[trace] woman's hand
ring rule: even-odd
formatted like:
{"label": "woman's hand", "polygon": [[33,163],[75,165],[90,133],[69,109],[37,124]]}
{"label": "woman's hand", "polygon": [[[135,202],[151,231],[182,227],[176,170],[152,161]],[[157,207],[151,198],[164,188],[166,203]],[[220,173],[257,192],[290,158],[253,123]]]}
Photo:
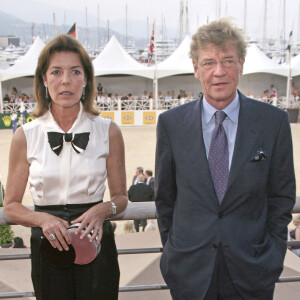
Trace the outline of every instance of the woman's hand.
{"label": "woman's hand", "polygon": [[71,244],[71,238],[67,229],[69,226],[68,222],[62,219],[44,212],[43,215],[41,227],[44,235],[49,241],[52,246],[52,247],[56,248],[60,251],[64,250],[68,251],[69,250],[69,246],[67,245]]}
{"label": "woman's hand", "polygon": [[80,223],[80,226],[76,229],[75,234],[79,234],[83,230],[84,232],[80,235],[80,239],[84,238],[93,231],[92,236],[91,234],[90,242],[94,241],[95,239],[99,244],[101,240],[103,232],[103,223],[106,217],[107,218],[110,214],[110,204],[106,202],[102,202],[100,203],[95,205],[85,212],[79,217],[71,222],[73,224]]}

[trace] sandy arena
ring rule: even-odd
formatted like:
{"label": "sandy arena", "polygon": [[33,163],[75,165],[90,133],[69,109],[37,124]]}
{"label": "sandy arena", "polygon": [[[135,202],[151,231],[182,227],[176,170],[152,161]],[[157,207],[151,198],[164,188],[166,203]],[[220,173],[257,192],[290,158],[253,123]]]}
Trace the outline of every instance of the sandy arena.
{"label": "sandy arena", "polygon": [[[155,156],[156,131],[156,126],[146,126],[142,127],[121,127],[125,144],[127,183],[127,187],[129,188],[137,166],[141,166],[145,169],[149,169],[154,170]],[[159,270],[159,254],[138,255],[123,255],[119,256],[121,272],[120,286],[128,285],[151,284],[163,283]],[[23,260],[21,261],[6,261],[0,262],[0,266],[1,270],[5,270],[0,277],[0,292],[17,291],[28,291],[32,290],[30,275],[30,260]],[[148,247],[161,247],[158,230],[141,233],[124,234],[124,222],[118,220],[116,232],[116,240],[118,249]],[[2,183],[5,185],[7,177],[9,150],[12,137],[12,130],[0,130],[0,174],[2,179]],[[291,124],[293,139],[295,168],[297,184],[297,195],[300,196],[300,123],[295,124]],[[170,300],[169,291],[163,291],[121,293],[119,298],[120,300],[151,299]],[[276,289],[275,300],[282,300],[287,294],[289,300],[296,300],[300,291],[299,282],[294,283],[281,283],[276,285]],[[300,259],[290,252],[288,252],[285,262],[285,270],[282,276],[300,276]],[[30,245],[30,229],[22,226],[13,225],[14,234],[23,238],[26,245]],[[34,205],[27,187],[23,202],[27,205]],[[6,254],[17,251],[18,249],[2,249],[1,254]],[[107,189],[104,200],[109,200],[109,194]],[[27,253],[29,249],[25,250]]]}

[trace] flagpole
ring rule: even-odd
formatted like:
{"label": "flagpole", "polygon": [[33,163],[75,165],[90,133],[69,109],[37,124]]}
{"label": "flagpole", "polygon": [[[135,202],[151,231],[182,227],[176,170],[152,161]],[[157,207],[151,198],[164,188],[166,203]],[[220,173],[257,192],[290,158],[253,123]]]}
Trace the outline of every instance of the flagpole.
{"label": "flagpole", "polygon": [[288,73],[287,86],[286,99],[286,103],[288,109],[290,107],[290,103],[291,87],[291,82],[292,78],[291,73],[291,65],[292,47],[292,41],[293,27],[292,25],[292,29],[289,36],[288,46],[287,47],[288,53],[288,57],[287,61],[288,65]]}
{"label": "flagpole", "polygon": [[156,110],[158,107],[158,88],[157,71],[157,54],[156,43],[157,37],[156,28],[156,24],[154,20],[154,44],[155,62],[154,79],[154,94],[155,104]]}

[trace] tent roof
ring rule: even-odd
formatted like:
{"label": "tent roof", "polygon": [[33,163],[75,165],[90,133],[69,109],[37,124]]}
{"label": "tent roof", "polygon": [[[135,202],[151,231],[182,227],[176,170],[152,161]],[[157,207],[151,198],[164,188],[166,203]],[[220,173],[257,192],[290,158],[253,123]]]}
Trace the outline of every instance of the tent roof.
{"label": "tent roof", "polygon": [[192,74],[194,73],[192,61],[189,55],[191,39],[187,36],[186,36],[179,46],[173,53],[171,56],[170,56],[165,60],[157,65],[157,78],[161,78],[174,75],[185,74]]}
{"label": "tent roof", "polygon": [[37,37],[32,45],[25,55],[19,60],[16,61],[15,65],[7,69],[1,71],[0,77],[1,76],[2,81],[20,77],[29,76],[34,76],[38,60],[38,58],[41,52],[45,45],[43,41],[38,37]]}
{"label": "tent roof", "polygon": [[287,69],[273,61],[269,58],[260,50],[256,44],[252,44],[252,45],[248,47],[244,65],[243,74],[245,75],[255,73],[270,73],[283,76],[287,76]]}
{"label": "tent roof", "polygon": [[95,76],[108,75],[117,74],[132,75],[144,77],[149,78],[153,78],[153,70],[139,63],[130,56],[120,44],[117,40],[115,36],[112,36],[110,40],[103,50],[93,61],[95,72]]}
{"label": "tent roof", "polygon": [[291,61],[292,75],[293,77],[298,76],[300,75],[300,54],[298,54],[298,55],[292,58]]}

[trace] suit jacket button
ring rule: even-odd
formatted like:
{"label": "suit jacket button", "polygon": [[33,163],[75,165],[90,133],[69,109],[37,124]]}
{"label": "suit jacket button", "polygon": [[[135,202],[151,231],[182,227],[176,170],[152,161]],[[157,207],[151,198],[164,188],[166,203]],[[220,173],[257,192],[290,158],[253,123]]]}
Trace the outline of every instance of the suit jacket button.
{"label": "suit jacket button", "polygon": [[223,217],[223,213],[221,212],[219,212],[218,217],[220,219],[224,218]]}

